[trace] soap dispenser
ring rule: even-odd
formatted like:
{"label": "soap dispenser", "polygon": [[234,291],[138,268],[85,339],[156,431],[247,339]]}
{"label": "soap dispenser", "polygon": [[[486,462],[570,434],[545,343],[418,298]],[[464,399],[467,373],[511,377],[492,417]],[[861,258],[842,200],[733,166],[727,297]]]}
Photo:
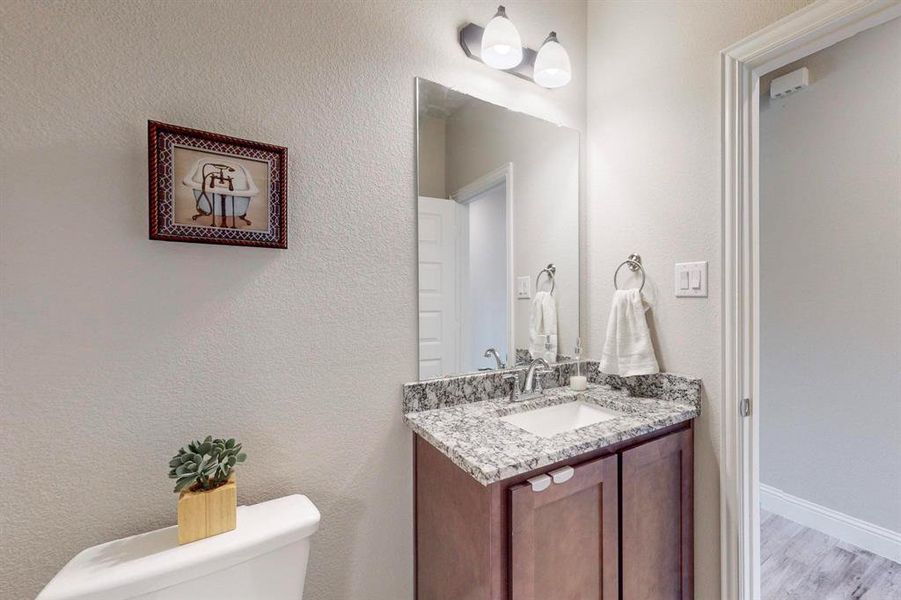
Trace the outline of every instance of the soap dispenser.
{"label": "soap dispenser", "polygon": [[581,338],[577,338],[576,345],[574,349],[574,358],[576,365],[576,373],[570,376],[570,381],[569,385],[571,390],[578,391],[583,391],[587,389],[587,377],[581,374],[581,355],[582,351],[581,342]]}

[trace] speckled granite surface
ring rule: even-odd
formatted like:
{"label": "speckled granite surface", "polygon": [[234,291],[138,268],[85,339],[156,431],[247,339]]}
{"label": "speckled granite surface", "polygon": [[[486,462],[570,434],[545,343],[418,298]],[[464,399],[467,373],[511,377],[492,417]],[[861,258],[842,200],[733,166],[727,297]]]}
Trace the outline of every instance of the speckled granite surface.
{"label": "speckled granite surface", "polygon": [[701,380],[671,373],[662,373],[629,377],[623,377],[601,373],[598,368],[598,364],[594,362],[589,365],[589,381],[593,383],[607,384],[615,389],[626,389],[631,396],[663,399],[675,402],[691,403],[700,407],[702,384]]}
{"label": "speckled granite surface", "polygon": [[[517,373],[521,379],[525,371],[525,366],[511,369],[489,371],[409,383],[403,386],[403,412],[407,413],[499,398],[509,393],[509,386],[503,381],[506,375]],[[700,404],[701,380],[668,373],[638,376],[625,378],[601,373],[597,361],[583,360],[581,364],[581,374],[586,375],[591,383],[607,384],[616,389],[622,388],[627,390],[634,396]],[[542,384],[545,389],[568,385],[570,376],[576,372],[576,361],[564,361],[554,365],[553,372],[542,376]]]}
{"label": "speckled granite surface", "polygon": [[[531,360],[531,356],[528,348],[517,348],[515,352],[515,363],[517,366],[522,365],[527,365]],[[572,360],[572,357],[558,353],[556,361],[557,362],[567,361]]]}
{"label": "speckled granite surface", "polygon": [[[403,418],[411,428],[483,485],[489,484],[691,419],[700,413],[700,381],[687,379],[697,383],[697,395],[690,393],[691,385],[679,387],[684,393],[679,400],[632,396],[627,386],[617,390],[606,384],[590,384],[588,391],[576,393],[564,387],[547,390],[542,398],[510,403],[505,396],[469,402],[456,402],[446,399],[439,408],[407,412]],[[622,413],[617,418],[547,438],[541,437],[501,420],[503,416],[574,400],[582,400]],[[662,381],[644,384],[635,389],[659,389],[669,387],[669,396],[676,397],[671,381],[665,377]],[[461,385],[472,385],[485,394],[490,394],[496,385],[471,381]]]}

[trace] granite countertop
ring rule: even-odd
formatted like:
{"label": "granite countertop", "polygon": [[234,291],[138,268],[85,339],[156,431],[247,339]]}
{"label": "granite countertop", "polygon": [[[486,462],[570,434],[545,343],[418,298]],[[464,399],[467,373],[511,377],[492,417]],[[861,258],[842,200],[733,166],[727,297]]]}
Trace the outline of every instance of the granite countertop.
{"label": "granite countertop", "polygon": [[[405,413],[404,420],[413,430],[482,484],[487,485],[545,466],[695,418],[700,414],[700,403],[689,398],[652,398],[632,395],[628,389],[616,389],[604,384],[590,384],[587,391],[575,392],[565,387],[547,389],[542,397],[512,403],[505,397],[451,405]],[[617,418],[546,438],[541,437],[501,420],[504,416],[574,400],[582,400],[621,413]]]}

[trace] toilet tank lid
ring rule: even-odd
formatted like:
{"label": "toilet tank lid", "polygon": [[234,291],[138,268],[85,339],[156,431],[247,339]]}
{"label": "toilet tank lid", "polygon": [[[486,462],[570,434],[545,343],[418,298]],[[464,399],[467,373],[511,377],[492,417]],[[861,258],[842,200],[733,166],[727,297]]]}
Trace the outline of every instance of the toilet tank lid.
{"label": "toilet tank lid", "polygon": [[106,543],[86,549],[74,557],[40,593],[36,600],[121,600],[131,598],[216,572],[310,536],[319,528],[320,512],[305,495],[293,495],[250,506],[239,506],[237,513],[237,527],[233,531],[180,546],[177,540],[177,526],[161,529]]}

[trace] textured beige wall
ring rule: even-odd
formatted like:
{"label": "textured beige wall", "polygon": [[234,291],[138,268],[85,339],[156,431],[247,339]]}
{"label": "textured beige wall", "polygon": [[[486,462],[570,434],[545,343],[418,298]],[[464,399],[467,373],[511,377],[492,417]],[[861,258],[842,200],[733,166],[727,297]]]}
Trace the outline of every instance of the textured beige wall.
{"label": "textured beige wall", "polygon": [[[697,425],[695,441],[695,550],[696,598],[703,600],[719,599],[719,480],[721,345],[721,309],[720,60],[718,51],[807,4],[805,0],[661,2],[588,2],[588,180],[586,256],[587,293],[583,327],[588,333],[590,354],[597,354],[603,339],[612,293],[611,276],[618,263],[633,251],[642,255],[651,285],[658,286],[657,304],[650,316],[661,369],[703,377],[705,389],[703,412]],[[680,261],[709,260],[709,298],[703,299],[673,297],[673,264]]]}
{"label": "textured beige wall", "polygon": [[[457,27],[469,20],[484,23],[497,7],[493,2],[7,2],[1,3],[0,136],[0,255],[2,262],[2,405],[0,409],[0,598],[31,598],[62,564],[83,547],[174,522],[175,497],[165,476],[167,459],[181,442],[207,432],[241,437],[250,456],[239,476],[239,501],[251,503],[298,491],[310,495],[323,512],[322,528],[316,536],[305,599],[412,599],[412,511],[411,436],[400,420],[400,384],[417,378],[414,75],[585,131],[585,5],[581,2],[509,2],[506,6],[528,45],[538,46],[552,27],[565,42],[575,65],[572,85],[552,92],[468,60],[457,44]],[[285,251],[147,241],[146,120],[150,118],[289,146],[289,249]]]}
{"label": "textured beige wall", "polygon": [[895,19],[823,50],[779,71],[786,72],[805,66],[810,70],[811,85],[801,92],[783,99],[761,98],[760,166],[760,481],[795,496],[901,533],[901,361],[901,19]]}
{"label": "textured beige wall", "polygon": [[424,116],[419,119],[419,168],[418,172],[419,180],[419,195],[437,198],[447,198],[446,184],[445,179],[446,162],[445,158],[446,120],[442,118]]}

